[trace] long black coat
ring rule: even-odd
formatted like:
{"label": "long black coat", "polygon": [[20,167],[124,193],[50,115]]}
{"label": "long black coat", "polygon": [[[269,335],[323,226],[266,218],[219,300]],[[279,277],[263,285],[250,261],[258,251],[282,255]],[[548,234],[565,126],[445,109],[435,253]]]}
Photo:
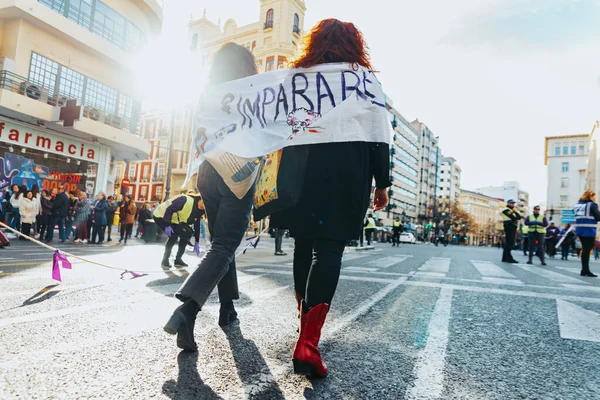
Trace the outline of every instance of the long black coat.
{"label": "long black coat", "polygon": [[324,238],[340,240],[351,240],[359,237],[366,210],[369,206],[373,177],[378,188],[386,188],[390,186],[389,145],[382,143],[351,142],[309,145],[309,153],[302,194],[297,205],[271,216],[271,226],[289,229],[292,236],[300,238]]}
{"label": "long black coat", "polygon": [[60,217],[66,217],[68,213],[68,209],[70,200],[67,194],[63,192],[61,192],[56,195],[54,202],[52,206],[52,215]]}

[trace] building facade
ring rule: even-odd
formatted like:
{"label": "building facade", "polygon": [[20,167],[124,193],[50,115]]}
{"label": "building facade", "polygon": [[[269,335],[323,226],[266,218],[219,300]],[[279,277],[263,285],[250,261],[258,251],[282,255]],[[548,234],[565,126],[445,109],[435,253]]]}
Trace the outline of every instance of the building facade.
{"label": "building facade", "polygon": [[546,212],[549,217],[559,216],[571,214],[573,206],[578,200],[585,189],[587,180],[587,167],[589,155],[589,134],[572,135],[549,137],[545,137],[545,154],[544,161],[547,168],[547,179]]}
{"label": "building facade", "polygon": [[476,189],[476,191],[490,197],[501,199],[505,202],[511,199],[515,201],[517,210],[522,216],[528,215],[529,209],[529,193],[520,188],[520,183],[513,181],[507,181],[501,186],[495,186],[483,187]]}
{"label": "building facade", "polygon": [[438,212],[437,208],[438,204],[437,199],[439,187],[438,186],[438,178],[441,159],[441,151],[438,145],[439,140],[428,127],[417,119],[411,123],[416,130],[421,139],[420,156],[418,208],[417,218],[420,225],[435,223]]}
{"label": "building facade", "polygon": [[597,170],[600,166],[600,152],[597,147],[600,143],[600,121],[596,121],[589,135],[588,152],[588,160],[586,172],[586,189],[595,190],[597,198],[600,198],[600,171]]}
{"label": "building facade", "polygon": [[410,230],[417,221],[418,203],[420,174],[420,144],[421,138],[417,131],[393,106],[391,101],[388,97],[387,104],[391,125],[394,131],[390,151],[390,177],[393,185],[388,191],[390,202],[382,219],[385,225],[391,225],[396,216],[401,218]]}
{"label": "building facade", "polygon": [[254,54],[259,68],[259,72],[266,72],[276,69],[287,67],[289,62],[295,58],[303,32],[304,16],[306,9],[304,0],[260,0],[259,21],[241,27],[232,19],[228,19],[222,27],[206,19],[206,11],[201,19],[193,21],[189,24],[189,33],[191,49],[197,52],[201,66],[209,66],[215,54],[225,42],[233,42],[246,47]]}
{"label": "building facade", "polygon": [[462,170],[454,157],[442,157],[440,164],[440,168],[438,176],[439,178],[438,187],[439,185],[438,200],[439,203],[446,203],[450,204],[458,200],[460,193],[460,187]]}
{"label": "building facade", "polygon": [[504,200],[489,196],[476,192],[466,190],[462,189],[458,198],[459,206],[466,212],[471,215],[476,225],[475,227],[469,227],[466,234],[467,240],[467,244],[476,246],[483,245],[494,245],[500,240],[503,234],[502,220],[500,215],[505,206]]}
{"label": "building facade", "polygon": [[12,183],[31,185],[37,184],[43,188],[64,186],[69,190],[82,190],[91,194],[110,189],[114,181],[114,161],[143,159],[150,154],[150,143],[139,134],[140,99],[135,94],[133,73],[128,66],[132,54],[141,49],[149,36],[160,32],[162,24],[162,8],[156,0],[92,0],[80,1],[31,0],[0,3],[0,181],[0,190]]}

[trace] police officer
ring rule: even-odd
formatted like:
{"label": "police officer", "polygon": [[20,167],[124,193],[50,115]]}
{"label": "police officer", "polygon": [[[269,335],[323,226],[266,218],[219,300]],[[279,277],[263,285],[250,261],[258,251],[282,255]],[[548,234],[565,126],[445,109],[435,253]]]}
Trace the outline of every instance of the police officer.
{"label": "police officer", "polygon": [[181,258],[183,255],[191,237],[195,237],[194,251],[199,255],[200,249],[199,238],[200,240],[200,219],[204,212],[204,206],[200,196],[189,194],[181,194],[166,201],[157,207],[153,214],[156,223],[165,233],[169,238],[165,246],[165,251],[161,265],[165,267],[170,267],[169,260],[172,249],[179,238],[179,245],[176,257],[174,262],[175,266],[184,267],[188,266]]}
{"label": "police officer", "polygon": [[503,251],[502,262],[511,263],[519,263],[512,257],[511,250],[515,243],[515,238],[518,225],[518,221],[522,218],[519,213],[515,209],[515,201],[511,199],[512,200],[508,200],[506,208],[501,213],[503,221],[505,236],[504,250]]}
{"label": "police officer", "polygon": [[402,231],[402,224],[399,217],[396,217],[395,221],[393,223],[393,234],[392,238],[393,246],[394,247],[397,245],[399,248],[400,240],[400,235]]}
{"label": "police officer", "polygon": [[590,253],[594,245],[597,232],[597,221],[600,221],[600,213],[598,205],[595,201],[595,192],[587,189],[580,198],[578,203],[574,206],[576,235],[580,238],[582,246],[581,260],[582,264],[581,276],[590,277],[597,277],[597,275],[592,273],[589,268],[589,263]]}
{"label": "police officer", "polygon": [[527,252],[529,247],[528,228],[529,229],[527,225],[523,224],[521,228],[522,243],[524,256],[527,256]]}
{"label": "police officer", "polygon": [[364,223],[364,228],[366,236],[367,244],[369,247],[371,244],[372,236],[376,229],[376,223],[373,214],[368,214],[368,215]]}
{"label": "police officer", "polygon": [[546,264],[544,260],[544,243],[548,224],[548,220],[540,212],[540,206],[535,206],[534,209],[533,214],[527,217],[525,221],[525,225],[528,226],[529,244],[529,259],[527,264],[532,264],[532,258],[535,253],[541,261],[541,265],[545,266]]}

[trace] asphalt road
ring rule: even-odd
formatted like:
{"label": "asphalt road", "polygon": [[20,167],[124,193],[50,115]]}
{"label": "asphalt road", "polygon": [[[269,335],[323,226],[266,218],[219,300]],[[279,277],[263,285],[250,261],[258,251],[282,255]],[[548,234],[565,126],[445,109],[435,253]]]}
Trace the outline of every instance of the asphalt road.
{"label": "asphalt road", "polygon": [[[74,260],[72,270],[62,270],[63,283],[51,280],[51,251],[20,242],[0,254],[0,399],[410,399],[600,399],[600,280],[579,277],[579,261],[548,260],[548,267],[501,264],[498,249],[404,244],[399,249],[378,243],[372,251],[346,253],[339,287],[325,326],[321,349],[331,373],[325,380],[310,380],[292,373],[290,358],[296,336],[296,314],[293,287],[291,257],[274,257],[272,240],[264,239],[258,246],[238,258],[241,299],[236,305],[241,321],[224,330],[217,326],[218,300],[214,294],[197,318],[196,331],[199,353],[178,352],[174,338],[161,330],[178,301],[172,296],[189,271],[178,269],[162,270],[159,266],[162,250],[160,245],[135,245],[102,247],[67,245],[62,249],[117,268],[152,272],[141,278],[120,280],[121,272]],[[185,257],[190,265],[198,263],[191,251]],[[592,271],[600,272],[600,262],[593,262]]]}

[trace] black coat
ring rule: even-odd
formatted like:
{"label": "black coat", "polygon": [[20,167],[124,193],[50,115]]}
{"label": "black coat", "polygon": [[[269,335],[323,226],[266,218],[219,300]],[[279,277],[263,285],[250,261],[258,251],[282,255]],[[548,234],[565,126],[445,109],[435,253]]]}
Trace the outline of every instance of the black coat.
{"label": "black coat", "polygon": [[69,203],[70,205],[70,199],[66,193],[62,192],[57,194],[52,207],[52,215],[60,217],[66,217],[68,213]]}
{"label": "black coat", "polygon": [[365,214],[370,204],[370,196],[374,177],[378,188],[386,188],[390,186],[389,147],[386,143],[344,142],[309,145],[309,152],[302,194],[297,205],[271,216],[271,226],[289,229],[292,236],[300,238],[324,238],[340,240],[350,240],[359,238]]}

